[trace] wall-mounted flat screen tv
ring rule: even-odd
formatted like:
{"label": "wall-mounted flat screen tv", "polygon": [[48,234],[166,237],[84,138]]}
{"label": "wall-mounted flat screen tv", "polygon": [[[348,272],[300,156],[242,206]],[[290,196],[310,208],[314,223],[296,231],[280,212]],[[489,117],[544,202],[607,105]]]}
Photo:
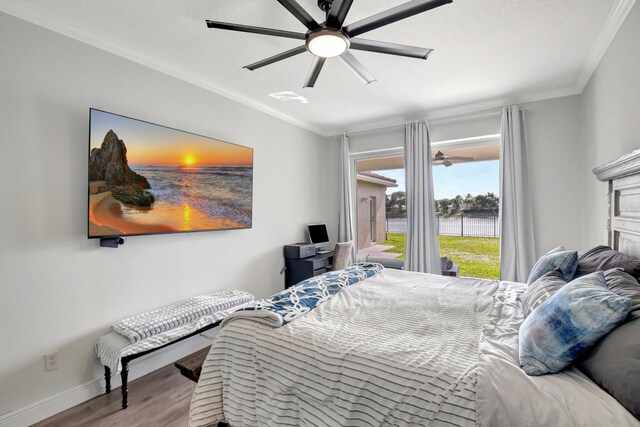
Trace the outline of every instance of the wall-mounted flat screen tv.
{"label": "wall-mounted flat screen tv", "polygon": [[90,109],[88,233],[88,238],[107,238],[137,235],[252,228],[253,148],[246,147],[95,109]]}

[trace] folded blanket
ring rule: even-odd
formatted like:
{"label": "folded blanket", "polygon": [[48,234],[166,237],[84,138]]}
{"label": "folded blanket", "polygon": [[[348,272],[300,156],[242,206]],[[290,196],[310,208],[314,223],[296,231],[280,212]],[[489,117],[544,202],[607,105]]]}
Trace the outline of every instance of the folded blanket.
{"label": "folded blanket", "polygon": [[259,300],[254,303],[234,312],[222,322],[221,327],[234,320],[241,318],[249,318],[273,327],[280,327],[307,313],[345,288],[377,274],[383,270],[383,266],[376,263],[362,263],[353,265],[342,270],[326,273],[303,281],[269,298]]}
{"label": "folded blanket", "polygon": [[167,306],[122,320],[112,325],[112,330],[135,343],[145,339],[195,321],[205,316],[249,302],[253,300],[253,295],[247,292],[235,289],[228,289],[223,291],[216,292],[211,294],[193,297]]}
{"label": "folded blanket", "polygon": [[162,346],[192,333],[209,325],[217,322],[223,319],[236,310],[252,302],[249,302],[242,305],[236,306],[216,312],[211,315],[206,315],[195,321],[156,335],[133,344],[129,339],[115,332],[110,332],[104,335],[100,338],[95,346],[96,355],[100,360],[103,365],[110,368],[112,374],[118,374],[121,370],[121,359],[127,356],[144,352]]}

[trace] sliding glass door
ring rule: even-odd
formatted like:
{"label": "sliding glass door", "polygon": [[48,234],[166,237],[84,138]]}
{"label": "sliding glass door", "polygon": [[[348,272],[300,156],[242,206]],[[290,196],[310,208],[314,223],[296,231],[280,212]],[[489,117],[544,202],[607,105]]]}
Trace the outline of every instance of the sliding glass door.
{"label": "sliding glass door", "polygon": [[[460,275],[465,276],[497,279],[499,275],[500,224],[499,219],[499,134],[490,136],[435,143],[431,147],[434,157],[433,168],[435,203],[441,256],[451,258],[459,267]],[[407,224],[404,159],[403,149],[391,149],[354,155],[352,165],[353,186],[355,195],[354,208],[356,221],[357,251],[360,259],[368,258],[390,266],[401,267],[404,259]]]}

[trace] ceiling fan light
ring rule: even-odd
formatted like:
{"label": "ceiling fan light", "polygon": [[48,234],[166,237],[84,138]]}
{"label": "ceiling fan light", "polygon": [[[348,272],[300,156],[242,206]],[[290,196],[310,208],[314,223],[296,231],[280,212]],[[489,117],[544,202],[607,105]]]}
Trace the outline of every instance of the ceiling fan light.
{"label": "ceiling fan light", "polygon": [[310,34],[306,41],[306,48],[314,55],[323,58],[337,57],[346,51],[350,47],[349,38],[340,31],[330,30],[321,30]]}

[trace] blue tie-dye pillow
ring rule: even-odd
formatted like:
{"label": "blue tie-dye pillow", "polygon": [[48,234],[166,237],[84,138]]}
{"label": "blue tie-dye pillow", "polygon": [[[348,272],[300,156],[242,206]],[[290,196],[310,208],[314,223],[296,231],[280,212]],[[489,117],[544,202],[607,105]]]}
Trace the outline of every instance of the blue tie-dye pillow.
{"label": "blue tie-dye pillow", "polygon": [[559,246],[541,257],[536,263],[532,269],[528,278],[527,284],[531,284],[541,277],[545,274],[558,268],[561,270],[566,281],[571,281],[574,277],[576,272],[578,261],[578,255],[577,251],[567,251],[563,246]]}
{"label": "blue tie-dye pillow", "polygon": [[609,290],[605,281],[604,273],[600,271],[579,278],[565,285],[541,305],[531,312],[521,325],[519,332],[520,365],[528,375],[541,375],[549,373],[557,373],[574,361],[601,338],[623,322],[630,310],[632,301]]}

